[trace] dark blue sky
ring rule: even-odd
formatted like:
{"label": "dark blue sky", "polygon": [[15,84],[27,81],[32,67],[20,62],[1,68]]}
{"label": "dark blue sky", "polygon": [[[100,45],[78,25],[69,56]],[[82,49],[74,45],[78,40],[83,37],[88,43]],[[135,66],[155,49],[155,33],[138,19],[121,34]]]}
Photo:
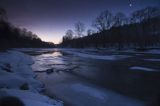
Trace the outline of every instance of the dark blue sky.
{"label": "dark blue sky", "polygon": [[[160,0],[0,0],[0,6],[6,9],[8,13],[8,15],[9,21],[15,25],[23,28],[24,27],[30,30],[38,35],[43,40],[48,41],[52,41],[56,43],[58,43],[61,39],[67,29],[73,29],[75,23],[78,21],[85,23],[87,28],[90,27],[90,26],[92,22],[99,13],[107,9],[114,13],[119,12],[123,12],[127,15],[129,15],[132,11],[143,8],[147,6],[160,6]],[[133,5],[131,8],[129,5],[130,1],[131,1]]]}

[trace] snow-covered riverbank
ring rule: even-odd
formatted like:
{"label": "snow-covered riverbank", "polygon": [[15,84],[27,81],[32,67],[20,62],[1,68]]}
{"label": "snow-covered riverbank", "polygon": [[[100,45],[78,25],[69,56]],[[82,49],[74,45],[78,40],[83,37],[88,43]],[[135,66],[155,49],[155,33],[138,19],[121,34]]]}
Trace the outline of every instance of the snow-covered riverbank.
{"label": "snow-covered riverbank", "polygon": [[57,101],[41,94],[40,93],[44,88],[42,83],[34,78],[36,77],[35,73],[32,70],[30,66],[31,65],[33,64],[33,61],[31,57],[20,52],[14,51],[9,51],[7,52],[1,52],[0,55],[0,99],[7,96],[13,96],[19,98],[25,105],[26,106],[63,106],[63,104],[61,101]]}

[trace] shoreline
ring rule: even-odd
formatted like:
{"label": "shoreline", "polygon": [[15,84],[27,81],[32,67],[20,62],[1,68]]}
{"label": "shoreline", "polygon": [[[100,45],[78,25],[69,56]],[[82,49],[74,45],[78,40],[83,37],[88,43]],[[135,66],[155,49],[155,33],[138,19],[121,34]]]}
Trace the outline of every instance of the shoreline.
{"label": "shoreline", "polygon": [[45,88],[43,88],[43,84],[38,80],[35,78],[35,74],[31,68],[31,65],[34,64],[32,59],[30,56],[23,53],[17,51],[9,50],[9,51],[0,53],[0,99],[5,97],[7,96],[11,96],[16,97],[22,101],[25,105],[26,106],[33,106],[37,105],[48,106],[63,106],[63,102],[61,101],[56,100],[52,98],[50,98],[40,92]]}

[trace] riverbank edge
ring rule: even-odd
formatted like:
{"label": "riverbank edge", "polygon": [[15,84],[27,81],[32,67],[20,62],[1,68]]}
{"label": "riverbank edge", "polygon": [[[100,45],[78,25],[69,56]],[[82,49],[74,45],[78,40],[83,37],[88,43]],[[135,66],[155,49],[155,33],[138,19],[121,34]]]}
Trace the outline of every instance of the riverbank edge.
{"label": "riverbank edge", "polygon": [[[9,51],[0,52],[0,77],[0,99],[6,96],[13,96],[19,98],[25,105],[26,106],[30,106],[41,105],[39,104],[46,106],[63,106],[63,102],[61,101],[55,100],[52,98],[46,97],[48,96],[41,93],[41,92],[44,88],[43,84],[39,81],[36,79],[36,75],[35,74],[31,68],[31,65],[34,64],[34,63],[31,57],[30,56],[20,52],[11,50],[7,50]],[[38,98],[33,98],[36,97]]]}

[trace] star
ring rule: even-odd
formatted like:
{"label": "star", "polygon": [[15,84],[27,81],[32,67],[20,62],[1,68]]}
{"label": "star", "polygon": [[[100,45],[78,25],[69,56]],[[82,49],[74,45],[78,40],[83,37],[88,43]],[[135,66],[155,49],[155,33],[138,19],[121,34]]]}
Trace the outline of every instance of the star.
{"label": "star", "polygon": [[133,6],[132,1],[133,0],[129,0],[129,7],[132,7]]}
{"label": "star", "polygon": [[132,3],[130,3],[129,6],[132,7]]}

